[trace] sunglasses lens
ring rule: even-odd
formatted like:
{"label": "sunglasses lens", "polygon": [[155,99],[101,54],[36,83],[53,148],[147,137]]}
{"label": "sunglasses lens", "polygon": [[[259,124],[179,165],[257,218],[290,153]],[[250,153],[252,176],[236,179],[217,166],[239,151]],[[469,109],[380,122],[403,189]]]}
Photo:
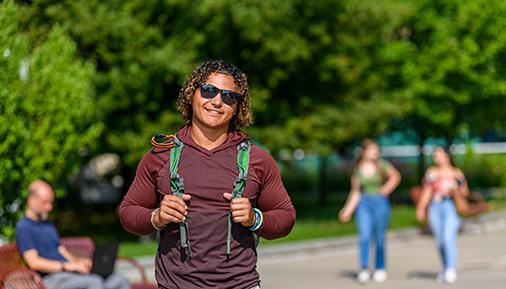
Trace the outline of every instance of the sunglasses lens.
{"label": "sunglasses lens", "polygon": [[201,96],[207,99],[211,99],[215,97],[218,93],[219,92],[217,88],[211,85],[205,84],[204,84],[200,86],[200,88]]}
{"label": "sunglasses lens", "polygon": [[211,99],[215,97],[220,91],[221,93],[221,98],[224,103],[228,105],[232,105],[236,103],[241,96],[241,95],[233,91],[225,90],[221,90],[214,86],[209,84],[202,84],[200,87],[201,96],[207,99]]}
{"label": "sunglasses lens", "polygon": [[228,105],[232,105],[236,103],[239,97],[240,96],[236,93],[229,91],[222,91],[221,95],[222,97],[223,102]]}

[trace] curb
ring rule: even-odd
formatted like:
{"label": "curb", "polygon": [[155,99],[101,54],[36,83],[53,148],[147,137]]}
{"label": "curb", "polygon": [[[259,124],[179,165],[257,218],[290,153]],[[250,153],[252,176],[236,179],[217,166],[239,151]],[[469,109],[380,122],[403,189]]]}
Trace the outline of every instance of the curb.
{"label": "curb", "polygon": [[[357,235],[339,237],[332,237],[314,240],[296,241],[282,244],[261,246],[257,250],[260,259],[269,258],[274,258],[286,256],[290,256],[301,253],[311,253],[324,250],[346,249],[357,246]],[[463,218],[461,234],[482,234],[488,231],[506,228],[506,210],[494,211],[477,216]],[[421,227],[416,226],[390,231],[387,234],[387,238],[390,243],[403,242],[408,241],[425,236],[430,236],[426,234],[422,234]]]}
{"label": "curb", "polygon": [[[333,237],[314,240],[300,241],[296,241],[284,244],[276,245],[267,245],[263,247],[259,247],[257,250],[258,254],[260,260],[273,258],[277,258],[302,254],[309,254],[322,251],[339,250],[343,250],[356,247],[357,245],[357,235],[349,235],[351,236],[337,237]],[[410,228],[399,229],[394,231],[390,231],[387,233],[387,237],[390,242],[406,241],[421,236],[421,232],[419,227],[408,227]]]}

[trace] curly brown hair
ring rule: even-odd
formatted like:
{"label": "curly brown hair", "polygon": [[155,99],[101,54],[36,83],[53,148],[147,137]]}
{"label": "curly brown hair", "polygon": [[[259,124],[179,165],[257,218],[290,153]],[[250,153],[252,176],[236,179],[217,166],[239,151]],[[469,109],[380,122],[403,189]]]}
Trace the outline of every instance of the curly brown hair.
{"label": "curly brown hair", "polygon": [[252,123],[252,113],[250,107],[250,98],[249,87],[246,74],[241,71],[235,66],[220,60],[211,60],[200,64],[193,71],[185,81],[183,86],[180,91],[177,102],[177,108],[179,112],[181,112],[183,120],[188,123],[191,123],[193,111],[192,110],[192,102],[195,92],[199,87],[203,83],[207,80],[210,74],[216,72],[226,74],[233,77],[236,90],[242,97],[238,100],[237,107],[237,111],[230,123],[229,130],[233,131],[237,130],[241,127],[245,127]]}

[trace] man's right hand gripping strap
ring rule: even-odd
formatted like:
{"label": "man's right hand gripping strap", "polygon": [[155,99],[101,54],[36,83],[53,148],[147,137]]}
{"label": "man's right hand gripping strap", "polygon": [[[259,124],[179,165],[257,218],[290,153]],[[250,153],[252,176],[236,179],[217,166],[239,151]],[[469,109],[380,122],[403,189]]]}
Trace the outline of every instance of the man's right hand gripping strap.
{"label": "man's right hand gripping strap", "polygon": [[[171,175],[170,186],[172,193],[182,199],[184,191],[184,185],[183,178],[179,175],[178,170],[178,166],[183,144],[178,138],[174,136],[172,141],[175,145],[171,148],[170,155],[170,169]],[[186,219],[180,223],[180,235],[181,251],[183,252],[187,250],[188,257],[191,259],[192,252],[191,251],[191,246],[189,236],[189,229],[187,220]]]}

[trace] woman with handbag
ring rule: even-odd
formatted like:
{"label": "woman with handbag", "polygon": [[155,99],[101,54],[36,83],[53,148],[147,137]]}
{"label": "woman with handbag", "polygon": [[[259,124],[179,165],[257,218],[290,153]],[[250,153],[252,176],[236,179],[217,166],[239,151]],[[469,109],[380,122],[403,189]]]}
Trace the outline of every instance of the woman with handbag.
{"label": "woman with handbag", "polygon": [[385,249],[385,237],[389,222],[391,209],[388,197],[398,185],[400,181],[400,174],[395,167],[385,160],[380,159],[379,145],[371,140],[367,139],[362,142],[360,155],[354,167],[351,179],[351,190],[345,205],[339,213],[339,219],[343,222],[348,222],[356,209],[356,223],[359,235],[359,241],[360,261],[361,271],[357,274],[357,279],[360,283],[364,283],[370,279],[371,275],[368,269],[369,265],[369,248],[372,240],[374,241],[376,249],[376,256],[375,269],[372,275],[372,279],[377,282],[383,282],[387,279]]}
{"label": "woman with handbag", "polygon": [[419,221],[423,221],[427,218],[432,233],[435,238],[442,263],[443,271],[437,275],[438,282],[453,283],[457,280],[456,266],[457,252],[456,243],[456,239],[461,221],[458,212],[454,198],[459,199],[466,198],[469,194],[467,182],[462,171],[454,165],[449,151],[442,147],[436,147],[433,153],[433,159],[434,165],[427,169],[422,184],[423,186],[421,198],[417,207],[416,216]]}

